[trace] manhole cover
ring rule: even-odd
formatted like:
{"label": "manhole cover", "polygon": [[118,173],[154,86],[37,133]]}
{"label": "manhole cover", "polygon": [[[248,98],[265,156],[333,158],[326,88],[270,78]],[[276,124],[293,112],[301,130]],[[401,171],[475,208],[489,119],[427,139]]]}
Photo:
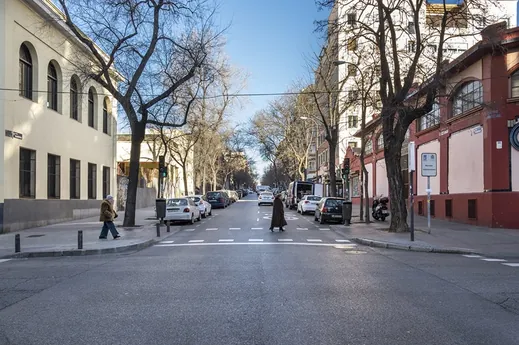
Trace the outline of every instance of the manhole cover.
{"label": "manhole cover", "polygon": [[33,234],[35,235],[30,235],[26,237],[31,238],[46,236],[43,234]]}

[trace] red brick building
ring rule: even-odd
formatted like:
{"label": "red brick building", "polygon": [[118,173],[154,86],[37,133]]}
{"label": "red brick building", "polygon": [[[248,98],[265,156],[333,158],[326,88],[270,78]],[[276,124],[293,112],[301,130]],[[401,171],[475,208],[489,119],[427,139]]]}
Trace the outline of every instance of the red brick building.
{"label": "red brick building", "polygon": [[[519,228],[519,217],[516,210],[519,203],[519,140],[512,133],[519,132],[519,28],[505,30],[505,26],[497,25],[487,28],[482,35],[484,39],[446,66],[445,77],[447,81],[445,89],[439,92],[440,96],[432,111],[410,125],[407,141],[414,141],[416,146],[415,211],[419,214],[426,215],[426,178],[422,177],[420,169],[422,153],[436,153],[438,161],[438,176],[431,178],[431,213],[434,217],[491,227]],[[364,134],[369,140],[365,162],[368,166],[370,198],[374,195],[389,195],[379,120],[376,118],[368,124]],[[352,151],[348,150],[346,157],[351,158],[351,171],[350,184],[354,202],[359,202],[356,191],[360,161]],[[408,177],[406,152],[402,152],[403,177]],[[405,142],[403,150],[408,149]]]}

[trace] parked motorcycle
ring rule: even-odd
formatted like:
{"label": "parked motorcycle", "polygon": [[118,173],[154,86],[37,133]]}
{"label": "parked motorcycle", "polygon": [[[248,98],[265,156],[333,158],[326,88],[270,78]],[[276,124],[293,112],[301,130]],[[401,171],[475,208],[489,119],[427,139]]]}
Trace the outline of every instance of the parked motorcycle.
{"label": "parked motorcycle", "polygon": [[388,197],[378,196],[380,197],[376,197],[373,199],[372,210],[372,217],[376,220],[386,221],[385,220],[390,214],[387,205],[389,201]]}

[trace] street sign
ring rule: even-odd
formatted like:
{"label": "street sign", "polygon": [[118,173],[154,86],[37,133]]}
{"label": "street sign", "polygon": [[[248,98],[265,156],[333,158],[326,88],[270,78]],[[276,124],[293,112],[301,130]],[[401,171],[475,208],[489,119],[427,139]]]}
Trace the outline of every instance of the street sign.
{"label": "street sign", "polygon": [[415,141],[414,143],[413,141],[408,143],[408,166],[409,172],[417,170],[416,169],[416,160]]}
{"label": "street sign", "polygon": [[437,175],[437,154],[435,153],[422,153],[421,156],[421,173],[422,177],[436,177]]}

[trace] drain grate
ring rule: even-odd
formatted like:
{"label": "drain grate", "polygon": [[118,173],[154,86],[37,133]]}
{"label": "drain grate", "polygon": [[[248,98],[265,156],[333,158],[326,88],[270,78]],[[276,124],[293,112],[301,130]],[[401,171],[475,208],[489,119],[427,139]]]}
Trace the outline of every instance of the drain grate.
{"label": "drain grate", "polygon": [[36,234],[27,236],[29,238],[33,238],[45,236],[44,234]]}

